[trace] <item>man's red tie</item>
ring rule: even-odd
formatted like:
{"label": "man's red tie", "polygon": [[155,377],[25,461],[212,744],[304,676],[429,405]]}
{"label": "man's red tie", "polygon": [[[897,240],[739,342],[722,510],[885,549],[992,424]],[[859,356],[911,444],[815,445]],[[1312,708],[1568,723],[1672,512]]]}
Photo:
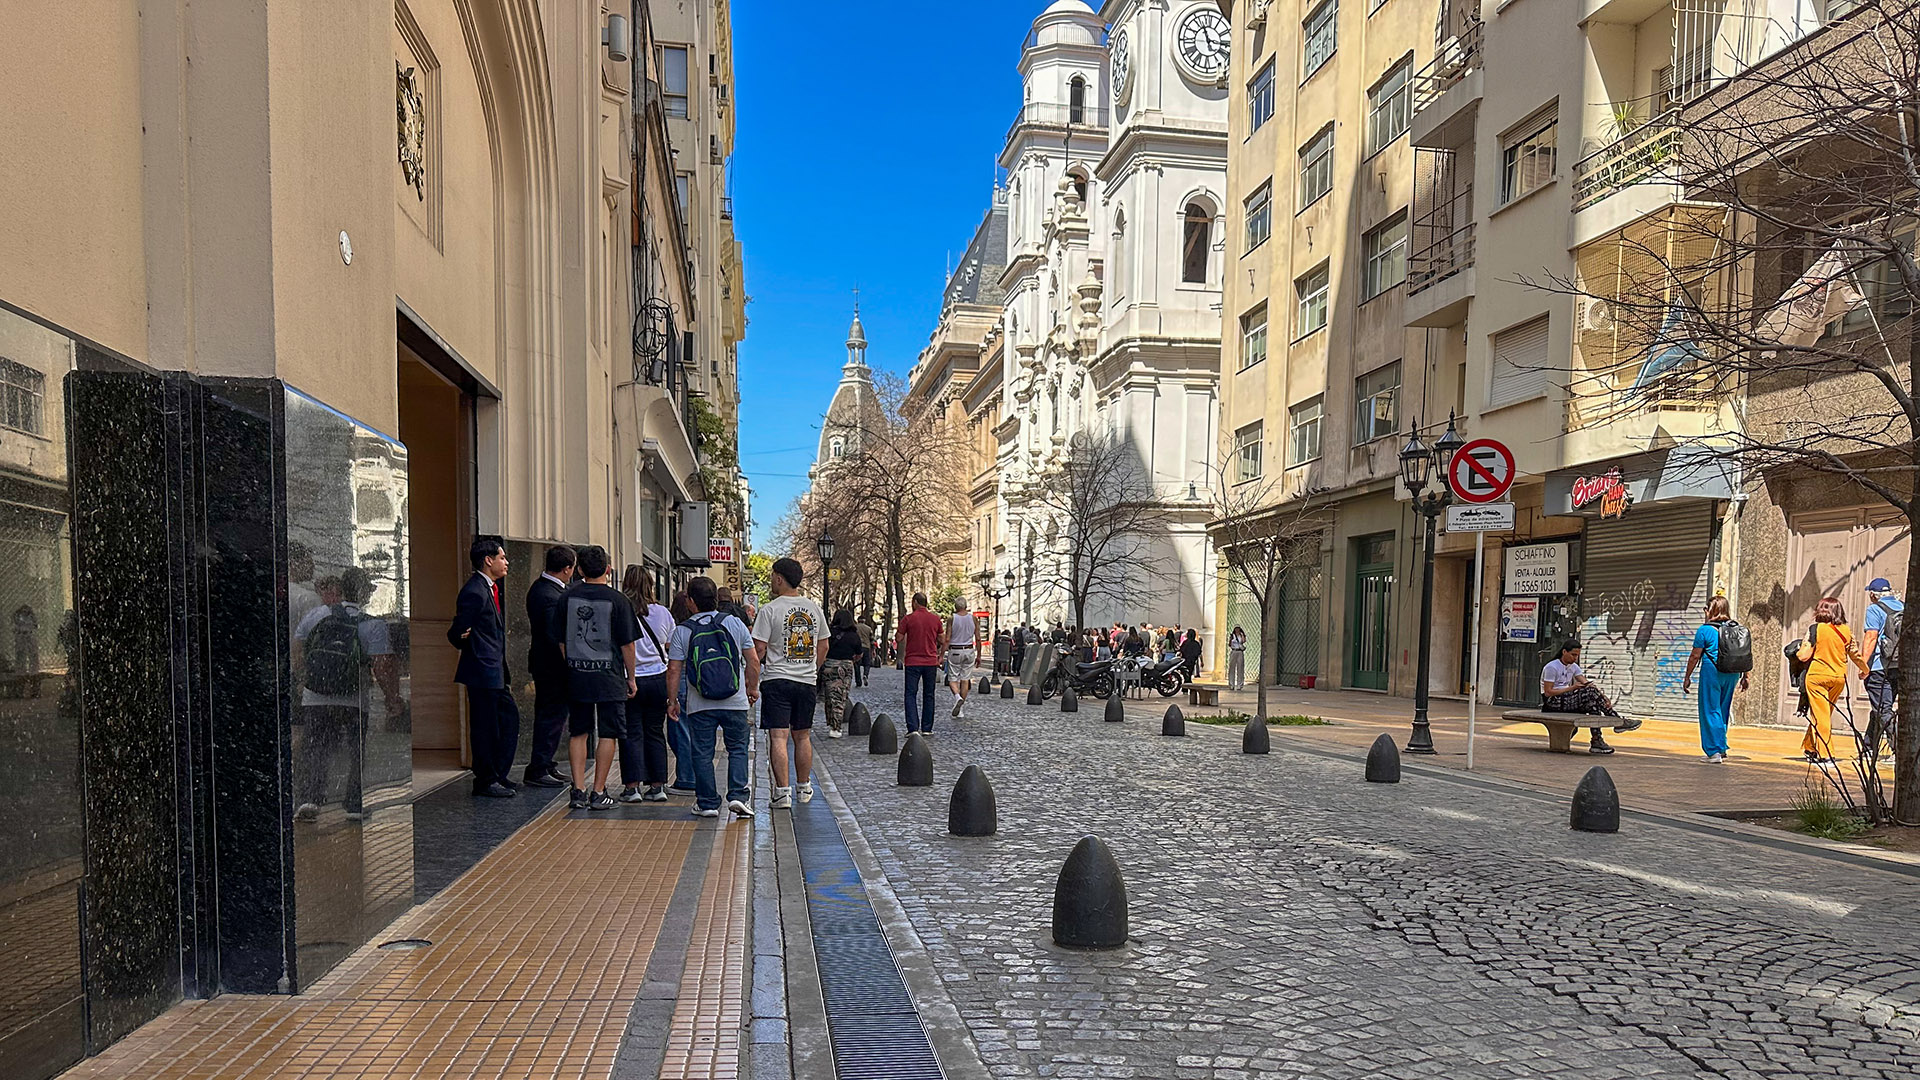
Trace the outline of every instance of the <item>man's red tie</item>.
{"label": "man's red tie", "polygon": [[490,586],[496,605],[496,612],[503,614],[504,609],[501,588],[498,582],[494,581]]}

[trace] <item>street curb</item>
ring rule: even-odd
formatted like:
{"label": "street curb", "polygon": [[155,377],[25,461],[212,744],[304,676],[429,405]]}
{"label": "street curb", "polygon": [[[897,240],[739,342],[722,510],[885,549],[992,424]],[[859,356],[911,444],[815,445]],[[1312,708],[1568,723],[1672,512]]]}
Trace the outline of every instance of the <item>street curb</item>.
{"label": "street curb", "polygon": [[[761,1033],[781,1033],[781,1059],[773,1072],[761,1073],[761,1058],[773,1056],[772,1039],[755,1046],[754,1080],[765,1080],[774,1075],[800,1080],[833,1080],[835,1071],[805,892],[804,874],[793,835],[790,816],[783,818],[771,809],[770,754],[762,754],[756,800],[753,1017],[757,1044]],[[762,1023],[777,1017],[780,1023]]]}
{"label": "street curb", "polygon": [[[1735,840],[1920,879],[1920,857],[1857,845],[1800,836],[1699,813],[1654,808],[1622,800],[1622,815],[1699,833],[1721,835]],[[1402,772],[1550,803],[1564,803],[1572,793],[1435,766],[1419,764],[1402,757]],[[1363,766],[1365,755],[1317,745],[1300,745],[1302,737],[1279,728],[1286,751]],[[1239,728],[1197,724],[1188,729],[1214,730],[1237,739]]]}

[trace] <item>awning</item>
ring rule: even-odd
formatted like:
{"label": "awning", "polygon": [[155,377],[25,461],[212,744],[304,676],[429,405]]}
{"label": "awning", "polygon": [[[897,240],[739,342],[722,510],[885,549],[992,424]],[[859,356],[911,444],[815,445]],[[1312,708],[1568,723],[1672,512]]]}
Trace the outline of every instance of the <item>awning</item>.
{"label": "awning", "polygon": [[1730,500],[1738,483],[1738,464],[1720,448],[1702,445],[1683,445],[1662,450],[1620,457],[1548,474],[1544,485],[1544,515],[1598,517],[1616,469],[1620,485],[1625,488],[1628,507],[1686,500]]}

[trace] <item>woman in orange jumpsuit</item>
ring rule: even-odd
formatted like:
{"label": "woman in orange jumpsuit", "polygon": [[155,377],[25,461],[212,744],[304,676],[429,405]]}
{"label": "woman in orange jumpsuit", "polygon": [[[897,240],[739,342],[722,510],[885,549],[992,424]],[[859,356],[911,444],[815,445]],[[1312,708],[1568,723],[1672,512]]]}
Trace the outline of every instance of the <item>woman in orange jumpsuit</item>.
{"label": "woman in orange jumpsuit", "polygon": [[1827,596],[1816,604],[1815,619],[1795,656],[1809,665],[1804,679],[1810,710],[1808,730],[1803,738],[1803,749],[1809,761],[1822,764],[1834,761],[1832,746],[1832,718],[1835,705],[1845,698],[1847,669],[1850,661],[1864,678],[1868,672],[1868,664],[1847,621],[1844,607],[1839,599]]}

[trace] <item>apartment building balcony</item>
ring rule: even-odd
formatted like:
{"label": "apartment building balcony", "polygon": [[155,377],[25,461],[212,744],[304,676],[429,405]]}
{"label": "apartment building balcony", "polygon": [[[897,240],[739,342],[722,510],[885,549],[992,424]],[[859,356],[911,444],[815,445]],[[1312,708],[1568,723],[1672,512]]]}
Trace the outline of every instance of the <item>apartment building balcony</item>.
{"label": "apartment building balcony", "polygon": [[1677,122],[1677,113],[1670,111],[1641,124],[1581,158],[1573,167],[1573,210],[1569,247],[1578,247],[1675,204],[1685,193],[1680,170],[1684,155],[1683,128]]}
{"label": "apartment building balcony", "polygon": [[1410,126],[1411,146],[1440,148],[1456,147],[1470,141],[1483,91],[1483,24],[1476,20],[1467,25],[1460,35],[1449,38],[1439,46],[1433,59],[1414,76],[1411,85],[1413,111]]}
{"label": "apartment building balcony", "polygon": [[1475,291],[1475,226],[1471,152],[1416,148],[1412,222],[1403,315],[1408,326],[1445,327],[1462,322]]}

